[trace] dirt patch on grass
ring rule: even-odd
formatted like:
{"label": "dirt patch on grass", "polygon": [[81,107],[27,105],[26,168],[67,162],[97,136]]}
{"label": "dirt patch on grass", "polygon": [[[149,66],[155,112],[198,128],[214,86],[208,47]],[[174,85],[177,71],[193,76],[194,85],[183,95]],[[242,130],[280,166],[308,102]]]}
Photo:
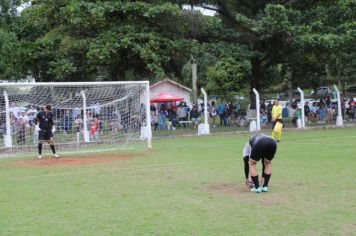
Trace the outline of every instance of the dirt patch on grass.
{"label": "dirt patch on grass", "polygon": [[214,184],[207,187],[206,188],[205,190],[209,192],[215,192],[222,193],[230,195],[238,195],[245,194],[250,192],[250,189],[246,186],[240,184],[234,183],[222,183],[218,184]]}
{"label": "dirt patch on grass", "polygon": [[258,194],[251,192],[250,188],[241,183],[221,183],[217,184],[212,184],[205,188],[205,191],[210,192],[215,192],[229,195],[242,197],[243,199],[256,203],[258,203],[263,206],[271,206],[282,205],[288,203],[288,196],[282,195],[281,197],[280,193],[269,192],[267,193],[258,193]]}
{"label": "dirt patch on grass", "polygon": [[342,235],[345,236],[351,236],[356,235],[356,223],[352,224],[351,224],[344,226],[344,229]]}
{"label": "dirt patch on grass", "polygon": [[49,157],[44,156],[42,159],[22,160],[14,161],[13,165],[23,167],[30,166],[28,167],[39,166],[67,166],[78,165],[93,164],[110,162],[124,160],[128,160],[134,157],[142,155],[143,154],[128,154],[96,154],[72,156],[65,156],[57,158]]}

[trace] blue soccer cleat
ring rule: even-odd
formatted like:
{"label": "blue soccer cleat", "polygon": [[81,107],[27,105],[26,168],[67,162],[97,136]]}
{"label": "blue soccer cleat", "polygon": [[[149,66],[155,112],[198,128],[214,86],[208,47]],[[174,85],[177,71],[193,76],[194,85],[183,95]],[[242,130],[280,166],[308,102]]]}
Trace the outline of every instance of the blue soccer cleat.
{"label": "blue soccer cleat", "polygon": [[262,192],[268,192],[268,187],[266,186],[262,188]]}
{"label": "blue soccer cleat", "polygon": [[251,192],[260,193],[261,193],[262,189],[261,191],[261,187],[257,187],[259,188],[253,188],[252,187]]}

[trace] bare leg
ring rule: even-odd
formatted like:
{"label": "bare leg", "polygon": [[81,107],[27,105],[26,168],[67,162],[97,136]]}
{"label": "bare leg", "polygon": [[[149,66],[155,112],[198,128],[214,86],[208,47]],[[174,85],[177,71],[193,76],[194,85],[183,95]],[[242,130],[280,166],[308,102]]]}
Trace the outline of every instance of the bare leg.
{"label": "bare leg", "polygon": [[258,175],[256,167],[256,161],[255,161],[251,159],[249,159],[249,167],[250,175],[255,186],[255,189],[259,188],[259,186]]}
{"label": "bare leg", "polygon": [[250,175],[253,176],[258,176],[257,170],[256,168],[256,164],[257,162],[253,160],[249,159],[249,167]]}
{"label": "bare leg", "polygon": [[267,174],[271,174],[272,170],[272,168],[271,161],[270,161],[266,159],[264,159],[264,167],[265,165],[264,169],[264,173]]}

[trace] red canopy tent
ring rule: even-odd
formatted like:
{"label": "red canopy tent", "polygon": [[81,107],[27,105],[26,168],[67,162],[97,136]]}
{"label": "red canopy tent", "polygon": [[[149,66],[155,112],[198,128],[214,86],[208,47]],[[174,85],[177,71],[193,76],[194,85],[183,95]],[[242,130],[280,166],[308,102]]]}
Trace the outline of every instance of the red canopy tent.
{"label": "red canopy tent", "polygon": [[184,99],[185,98],[181,97],[170,94],[163,92],[158,95],[152,98],[151,98],[150,102],[153,103],[168,102],[183,101]]}

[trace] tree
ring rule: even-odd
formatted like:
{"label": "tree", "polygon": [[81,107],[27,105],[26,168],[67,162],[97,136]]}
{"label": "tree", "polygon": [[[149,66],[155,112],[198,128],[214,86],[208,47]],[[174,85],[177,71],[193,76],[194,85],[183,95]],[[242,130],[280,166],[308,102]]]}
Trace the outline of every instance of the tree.
{"label": "tree", "polygon": [[[228,38],[214,33],[215,40],[229,43],[242,45],[247,47],[250,53],[251,69],[250,86],[259,89],[265,85],[265,81],[269,81],[268,72],[277,65],[283,65],[284,68],[283,72],[295,75],[303,71],[308,75],[314,73],[316,70],[309,66],[301,67],[304,63],[304,59],[308,59],[314,61],[317,66],[322,68],[326,63],[325,59],[332,53],[340,49],[340,45],[348,39],[350,44],[351,39],[348,35],[354,34],[354,19],[355,15],[353,10],[355,5],[353,1],[345,0],[310,1],[310,0],[293,1],[279,0],[251,1],[239,0],[235,1],[229,0],[223,1],[219,0],[205,1],[181,1],[175,1],[179,4],[193,4],[208,9],[215,10],[221,20],[223,27],[234,31],[233,37]],[[325,69],[320,71],[316,71],[318,76],[325,73]]]}
{"label": "tree", "polygon": [[60,81],[98,79],[103,80],[132,80],[146,78],[154,79],[164,77],[168,74],[179,76],[181,72],[177,63],[181,63],[180,58],[189,58],[191,42],[183,37],[182,27],[175,27],[183,21],[182,12],[177,5],[156,1],[143,2],[139,1],[97,1],[51,0],[43,1],[37,0],[33,5],[24,11],[22,15],[23,19],[20,34],[22,38],[28,42],[28,53],[26,57],[29,68],[38,80],[48,81],[54,79]]}
{"label": "tree", "polygon": [[245,87],[247,82],[246,77],[248,77],[250,72],[251,68],[250,62],[246,60],[237,62],[232,58],[223,58],[216,63],[213,67],[210,67],[207,74],[208,78],[207,91],[213,91],[218,95],[225,98],[233,97],[236,93]]}
{"label": "tree", "polygon": [[11,80],[20,76],[17,70],[16,69],[17,52],[18,44],[17,39],[15,34],[11,32],[8,32],[0,28],[0,52],[1,50],[0,57],[0,79],[3,80]]}
{"label": "tree", "polygon": [[17,7],[27,1],[13,0],[2,0],[0,3],[0,66],[0,79],[5,80],[9,80],[18,79],[22,76],[18,69],[19,63],[19,49],[20,45],[16,36],[15,32],[17,25],[18,16],[17,11]]}

